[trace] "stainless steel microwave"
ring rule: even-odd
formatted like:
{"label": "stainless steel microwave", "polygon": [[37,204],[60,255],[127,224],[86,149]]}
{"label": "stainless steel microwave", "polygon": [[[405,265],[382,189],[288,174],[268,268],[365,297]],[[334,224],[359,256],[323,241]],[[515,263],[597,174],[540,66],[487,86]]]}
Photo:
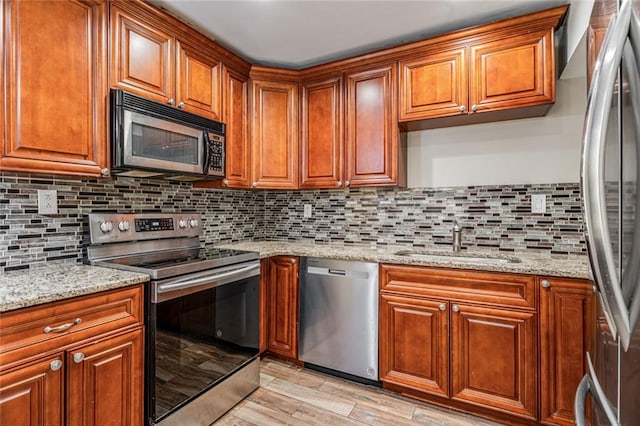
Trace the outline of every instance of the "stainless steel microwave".
{"label": "stainless steel microwave", "polygon": [[112,168],[114,174],[137,177],[163,177],[178,180],[222,179],[225,175],[225,124],[220,122],[193,114],[172,106],[159,103],[116,89],[111,89],[110,97],[111,105],[111,116]]}

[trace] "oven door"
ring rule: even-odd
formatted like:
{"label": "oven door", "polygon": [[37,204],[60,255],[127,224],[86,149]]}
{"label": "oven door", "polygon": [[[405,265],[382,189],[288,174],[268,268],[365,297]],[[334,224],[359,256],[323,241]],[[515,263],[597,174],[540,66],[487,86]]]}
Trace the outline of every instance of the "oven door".
{"label": "oven door", "polygon": [[259,352],[259,283],[260,265],[259,260],[189,275],[181,278],[152,282],[148,307],[147,336],[147,410],[151,425],[155,424],[184,407],[230,375],[255,359]]}
{"label": "oven door", "polygon": [[125,109],[123,115],[122,159],[124,167],[151,169],[176,173],[204,174],[207,167],[208,156],[206,135],[202,130]]}

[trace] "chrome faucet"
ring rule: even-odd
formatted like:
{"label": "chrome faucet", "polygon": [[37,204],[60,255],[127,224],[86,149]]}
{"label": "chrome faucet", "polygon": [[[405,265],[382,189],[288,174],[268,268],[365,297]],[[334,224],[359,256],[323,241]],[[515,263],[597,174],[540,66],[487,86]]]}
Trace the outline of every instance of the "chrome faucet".
{"label": "chrome faucet", "polygon": [[453,240],[452,247],[454,252],[458,252],[460,251],[462,246],[461,239],[462,227],[458,224],[457,220],[454,220],[453,229]]}

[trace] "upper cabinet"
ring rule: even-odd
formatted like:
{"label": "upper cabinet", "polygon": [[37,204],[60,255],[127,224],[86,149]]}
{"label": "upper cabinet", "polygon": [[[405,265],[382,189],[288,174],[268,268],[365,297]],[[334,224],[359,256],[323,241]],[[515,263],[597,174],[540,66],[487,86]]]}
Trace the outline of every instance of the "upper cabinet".
{"label": "upper cabinet", "polygon": [[107,130],[106,124],[107,116],[107,3],[102,1],[64,1],[43,2],[21,1],[2,1],[2,42],[4,54],[2,58],[3,79],[0,90],[2,96],[0,130],[3,136],[0,154],[0,170],[90,176],[108,175]]}
{"label": "upper cabinet", "polygon": [[555,101],[555,87],[556,73],[555,66],[554,33],[566,13],[567,5],[496,23],[448,34],[415,44],[414,49],[407,49],[399,62],[400,70],[400,120],[404,129],[413,130],[544,115]]}
{"label": "upper cabinet", "polygon": [[345,186],[374,185],[398,185],[399,130],[397,124],[397,98],[396,91],[397,65],[393,63],[362,70],[355,70],[346,74],[347,95],[346,108],[346,167]]}
{"label": "upper cabinet", "polygon": [[215,119],[221,119],[221,74],[222,66],[220,60],[208,53],[206,48],[198,48],[181,39],[179,33],[166,25],[165,17],[139,8],[133,11],[125,10],[122,2],[111,6],[111,42],[110,85],[156,101],[169,104],[193,113]]}
{"label": "upper cabinet", "polygon": [[226,177],[223,181],[224,187],[247,188],[251,186],[251,149],[249,133],[248,105],[249,83],[249,77],[225,67],[223,71],[223,120],[226,124]]}
{"label": "upper cabinet", "polygon": [[294,81],[280,80],[276,77],[267,79],[266,75],[252,80],[252,109],[251,113],[252,123],[252,188],[260,188],[294,189],[298,187],[298,84]]}

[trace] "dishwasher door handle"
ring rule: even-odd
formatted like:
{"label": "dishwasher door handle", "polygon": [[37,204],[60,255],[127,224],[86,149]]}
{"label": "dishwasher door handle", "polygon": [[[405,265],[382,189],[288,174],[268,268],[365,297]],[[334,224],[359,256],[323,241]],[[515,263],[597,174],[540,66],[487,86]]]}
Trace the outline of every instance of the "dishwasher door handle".
{"label": "dishwasher door handle", "polygon": [[354,279],[365,279],[365,280],[369,278],[369,273],[361,271],[352,271],[337,269],[326,268],[320,267],[308,266],[306,270],[306,274],[311,275],[329,276],[342,277],[348,277]]}
{"label": "dishwasher door handle", "polygon": [[344,270],[330,269],[328,269],[328,273],[329,275],[333,275],[346,276],[347,274],[348,273]]}

